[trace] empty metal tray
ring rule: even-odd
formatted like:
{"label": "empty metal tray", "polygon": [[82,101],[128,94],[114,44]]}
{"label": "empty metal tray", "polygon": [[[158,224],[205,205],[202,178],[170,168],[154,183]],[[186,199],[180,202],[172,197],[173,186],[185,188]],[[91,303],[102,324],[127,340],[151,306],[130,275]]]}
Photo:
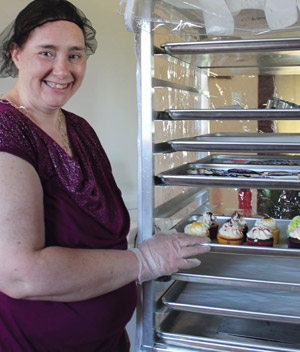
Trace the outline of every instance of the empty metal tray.
{"label": "empty metal tray", "polygon": [[[162,297],[162,301],[165,305],[174,310],[184,311],[230,317],[272,321],[276,322],[287,323],[300,324],[300,312],[298,308],[300,304],[300,296],[298,291],[294,291],[235,286],[204,284],[176,281]],[[266,268],[267,271],[273,268]]]}
{"label": "empty metal tray", "polygon": [[279,153],[288,152],[300,152],[300,134],[294,133],[215,133],[206,135],[169,141],[169,143],[175,151],[181,151],[213,151],[256,152],[281,152]]}
{"label": "empty metal tray", "polygon": [[244,52],[248,54],[251,52],[259,52],[286,51],[299,50],[300,42],[299,38],[271,38],[262,39],[245,39],[223,40],[200,41],[188,42],[175,42],[162,44],[161,47],[169,54],[194,54],[219,53],[239,53]]}
{"label": "empty metal tray", "polygon": [[291,352],[300,350],[299,325],[293,324],[284,324],[275,322],[244,319],[205,315],[188,312],[171,311],[165,319],[156,330],[157,336],[161,339],[161,343],[166,343],[175,346],[182,346],[188,348],[197,348],[201,350],[211,349],[220,351],[239,352],[259,352],[263,351],[276,352]]}
{"label": "empty metal tray", "polygon": [[194,120],[192,119],[201,120],[242,120],[283,120],[299,120],[300,116],[300,109],[206,109],[190,110],[186,110],[167,110],[167,111],[158,113],[158,119],[167,120],[165,119],[178,120]]}
{"label": "empty metal tray", "polygon": [[[238,40],[224,40],[220,41],[216,40],[210,41],[190,42],[168,43],[161,45],[165,52],[179,59],[201,68],[208,68],[223,75],[240,74],[268,74],[276,73],[283,70],[287,73],[293,74],[299,72],[299,59],[300,55],[299,48],[299,38],[272,38],[270,39]],[[232,70],[226,70],[227,67]]]}

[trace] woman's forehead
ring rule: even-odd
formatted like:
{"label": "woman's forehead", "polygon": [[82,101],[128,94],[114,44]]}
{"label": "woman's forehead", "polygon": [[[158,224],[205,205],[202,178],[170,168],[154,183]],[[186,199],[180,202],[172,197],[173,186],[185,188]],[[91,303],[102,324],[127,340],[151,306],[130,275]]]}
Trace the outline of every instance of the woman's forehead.
{"label": "woman's forehead", "polygon": [[44,45],[51,45],[57,42],[62,42],[66,41],[65,44],[76,45],[76,46],[85,47],[85,43],[84,34],[81,28],[76,24],[72,22],[65,20],[60,20],[56,21],[47,22],[44,24],[33,29],[30,34],[27,41],[35,42],[39,41],[45,43]]}

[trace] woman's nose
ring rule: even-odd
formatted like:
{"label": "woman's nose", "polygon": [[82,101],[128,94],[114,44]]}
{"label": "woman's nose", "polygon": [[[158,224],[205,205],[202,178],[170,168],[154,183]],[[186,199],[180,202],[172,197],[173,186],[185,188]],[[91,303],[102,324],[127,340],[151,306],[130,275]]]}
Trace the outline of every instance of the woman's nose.
{"label": "woman's nose", "polygon": [[68,75],[69,73],[69,60],[68,62],[67,58],[61,57],[57,57],[54,63],[53,72],[55,75],[61,78],[62,76],[62,78]]}

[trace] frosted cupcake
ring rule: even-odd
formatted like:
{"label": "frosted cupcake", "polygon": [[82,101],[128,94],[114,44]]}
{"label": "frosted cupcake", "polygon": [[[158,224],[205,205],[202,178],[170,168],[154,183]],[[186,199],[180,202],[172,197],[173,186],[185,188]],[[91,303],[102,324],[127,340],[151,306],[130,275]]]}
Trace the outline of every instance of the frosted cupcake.
{"label": "frosted cupcake", "polygon": [[185,226],[184,231],[184,233],[191,235],[198,236],[208,237],[209,235],[209,231],[207,227],[202,223],[197,221],[189,224]]}
{"label": "frosted cupcake", "polygon": [[223,244],[241,245],[243,243],[244,239],[244,235],[241,229],[237,224],[238,223],[232,223],[228,221],[221,226],[217,235],[217,237],[218,243]]}
{"label": "frosted cupcake", "polygon": [[272,233],[274,240],[274,245],[279,243],[280,234],[280,230],[277,224],[276,220],[271,217],[267,216],[263,216],[255,222],[254,226],[263,227],[268,228]]}
{"label": "frosted cupcake", "polygon": [[297,216],[293,218],[288,226],[287,230],[288,242],[288,248],[300,248],[300,216]]}
{"label": "frosted cupcake", "polygon": [[261,246],[272,247],[274,242],[274,239],[271,230],[265,227],[254,226],[247,234],[247,236],[246,240],[248,245]]}
{"label": "frosted cupcake", "polygon": [[246,239],[246,235],[248,231],[248,225],[246,221],[242,215],[237,211],[235,211],[231,216],[231,218],[227,221],[233,224],[236,224],[241,230],[244,236],[244,239]]}
{"label": "frosted cupcake", "polygon": [[207,227],[209,232],[209,236],[211,239],[215,239],[217,236],[219,225],[218,225],[216,216],[212,213],[210,212],[206,212],[200,217],[199,217],[197,221],[202,223],[203,224]]}

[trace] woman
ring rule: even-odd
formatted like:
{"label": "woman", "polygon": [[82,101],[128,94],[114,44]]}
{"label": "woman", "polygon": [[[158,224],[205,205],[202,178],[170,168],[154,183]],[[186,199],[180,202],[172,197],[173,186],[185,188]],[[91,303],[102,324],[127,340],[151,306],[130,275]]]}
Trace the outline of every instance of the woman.
{"label": "woman", "polygon": [[194,246],[206,241],[200,238],[180,234],[176,235],[159,234],[146,241],[138,248],[127,250],[126,236],[129,229],[129,216],[114,180],[109,162],[95,133],[84,119],[61,108],[79,88],[84,77],[87,57],[96,50],[95,31],[83,13],[66,0],[34,0],[19,14],[7,34],[1,48],[2,56],[1,76],[18,76],[15,86],[2,96],[0,103],[0,256],[0,351],[27,352],[108,351],[128,351],[125,336],[125,326],[131,317],[136,305],[136,279],[141,282],[170,274],[181,268],[189,268],[200,264],[199,260],[184,258],[207,252],[206,246]]}

